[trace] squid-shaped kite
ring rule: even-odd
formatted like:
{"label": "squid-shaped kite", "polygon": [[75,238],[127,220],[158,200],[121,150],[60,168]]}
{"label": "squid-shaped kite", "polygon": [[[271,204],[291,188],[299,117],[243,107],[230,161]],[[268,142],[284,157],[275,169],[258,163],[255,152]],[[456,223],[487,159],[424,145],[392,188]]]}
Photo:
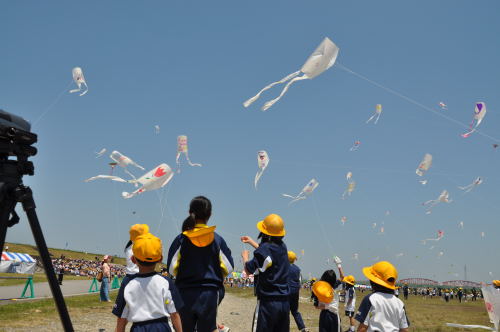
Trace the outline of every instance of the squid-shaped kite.
{"label": "squid-shaped kite", "polygon": [[299,200],[302,200],[307,198],[307,196],[311,195],[314,190],[316,189],[319,184],[317,180],[313,178],[308,183],[297,196],[294,196],[286,194],[282,194],[283,197],[293,198],[292,199],[289,204],[291,204]]}
{"label": "squid-shaped kite", "polygon": [[349,151],[354,151],[358,150],[359,147],[361,143],[359,140],[356,140],[353,145],[350,149]]}
{"label": "squid-shaped kite", "polygon": [[352,172],[349,171],[346,175],[346,180],[349,182],[352,177]]}
{"label": "squid-shaped kite", "polygon": [[423,240],[422,241],[424,245],[425,245],[427,241],[440,241],[444,236],[444,232],[440,230],[438,230],[437,233],[437,237],[435,238],[431,238]]}
{"label": "squid-shaped kite", "polygon": [[378,124],[377,123],[381,115],[382,111],[382,106],[381,104],[377,104],[376,106],[375,113],[365,122],[368,123],[375,118],[374,124]]}
{"label": "squid-shaped kite", "polygon": [[459,228],[463,229],[464,227],[464,222],[462,221],[460,221],[458,225],[459,225]]}
{"label": "squid-shaped kite", "polygon": [[356,182],[354,181],[350,181],[346,189],[342,195],[342,199],[345,199],[346,196],[350,196],[353,191],[354,191],[356,186]]}
{"label": "squid-shaped kite", "polygon": [[416,170],[416,174],[419,176],[423,176],[426,171],[428,171],[432,164],[432,162],[433,158],[431,154],[427,153],[424,156],[424,157]]}
{"label": "squid-shaped kite", "polygon": [[[326,37],[306,61],[300,70],[288,75],[279,81],[271,83],[258,92],[254,97],[252,97],[243,103],[244,107],[248,107],[260,97],[263,92],[278,84],[281,84],[289,81],[284,88],[278,97],[265,103],[261,111],[265,111],[275,104],[287,91],[294,82],[306,79],[312,79],[319,75],[334,65],[338,55],[339,49],[330,39]],[[299,76],[302,71],[303,75]]]}
{"label": "squid-shaped kite", "polygon": [[486,113],[486,106],[484,102],[477,102],[475,106],[474,113],[472,121],[470,125],[470,130],[467,132],[461,135],[464,139],[465,138],[469,137],[472,133],[476,131],[477,127],[481,124]]}
{"label": "squid-shaped kite", "polygon": [[432,207],[440,203],[450,203],[453,201],[449,198],[449,194],[447,190],[443,190],[437,199],[427,201],[421,204],[425,206],[428,205],[428,209],[426,212],[426,214],[430,214],[431,212]]}
{"label": "squid-shaped kite", "polygon": [[78,87],[79,88],[68,91],[71,93],[78,92],[82,91],[82,85],[86,86],[85,87],[85,90],[79,94],[81,96],[85,95],[88,91],[88,87],[85,80],[82,69],[79,67],[74,67],[72,71],[72,76],[75,83],[76,83]]}
{"label": "squid-shaped kite", "polygon": [[104,175],[98,175],[85,180],[85,182],[89,182],[98,179],[108,179],[114,181],[125,183],[142,184],[140,188],[131,193],[125,192],[122,193],[122,197],[126,199],[133,197],[146,191],[150,191],[158,189],[166,185],[170,181],[173,176],[173,173],[171,169],[167,164],[163,163],[158,166],[154,169],[148,172],[142,176],[138,179],[126,180],[116,176]]}
{"label": "squid-shaped kite", "polygon": [[187,136],[183,135],[179,135],[177,139],[177,153],[176,157],[177,171],[179,174],[180,170],[180,154],[184,154],[187,161],[190,166],[197,166],[201,168],[202,164],[196,163],[192,163],[189,157],[188,150],[188,140]]}
{"label": "squid-shaped kite", "polygon": [[127,170],[127,166],[131,165],[136,167],[142,170],[146,170],[141,166],[134,162],[133,160],[126,156],[115,150],[111,153],[110,158],[113,160],[117,163],[115,166],[117,165],[123,168],[125,172],[129,175],[134,179],[136,179],[136,177],[131,173]]}
{"label": "squid-shaped kite", "polygon": [[255,190],[256,188],[257,190],[257,185],[264,171],[267,167],[269,163],[270,160],[268,155],[266,151],[262,150],[263,151],[258,151],[257,156],[257,158],[259,170],[256,174],[254,181]]}
{"label": "squid-shaped kite", "polygon": [[477,177],[472,183],[466,186],[459,186],[458,188],[465,191],[465,193],[467,193],[474,189],[476,187],[480,185],[483,181],[481,177]]}
{"label": "squid-shaped kite", "polygon": [[439,107],[443,110],[447,110],[448,109],[446,104],[445,103],[441,101],[441,102],[438,103]]}

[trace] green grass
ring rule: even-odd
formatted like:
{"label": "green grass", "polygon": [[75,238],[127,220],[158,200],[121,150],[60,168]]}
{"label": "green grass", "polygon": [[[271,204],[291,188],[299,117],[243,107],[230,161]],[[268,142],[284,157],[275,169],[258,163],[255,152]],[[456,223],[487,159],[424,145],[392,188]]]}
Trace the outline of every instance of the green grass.
{"label": "green grass", "polygon": [[[59,258],[63,254],[66,258],[77,259],[83,259],[91,261],[94,261],[96,256],[102,258],[103,254],[90,253],[86,253],[78,251],[54,248],[48,248],[49,252],[53,258]],[[9,247],[9,251],[11,252],[26,253],[32,255],[39,256],[39,253],[37,247],[33,245],[10,243],[6,242],[5,245]],[[125,265],[126,263],[125,258],[114,257],[113,263],[118,264]]]}
{"label": "green grass", "polygon": [[[27,274],[0,273],[0,286],[8,286],[24,284],[26,283],[26,279],[10,279],[10,278],[15,277],[21,277],[25,278],[32,275]],[[38,273],[32,274],[34,283],[42,282],[46,282],[47,280],[45,273]],[[64,281],[71,280],[88,280],[91,278],[71,275],[64,275]],[[1,277],[10,277],[7,279],[2,279]]]}

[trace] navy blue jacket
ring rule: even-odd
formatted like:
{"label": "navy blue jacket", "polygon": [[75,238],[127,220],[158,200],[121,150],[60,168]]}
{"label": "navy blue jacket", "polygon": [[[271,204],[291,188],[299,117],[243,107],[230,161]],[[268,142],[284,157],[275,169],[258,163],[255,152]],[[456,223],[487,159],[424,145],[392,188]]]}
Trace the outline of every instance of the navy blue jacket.
{"label": "navy blue jacket", "polygon": [[256,287],[256,294],[258,299],[267,300],[265,299],[273,300],[288,299],[289,293],[288,277],[290,265],[288,259],[287,246],[281,241],[280,243],[268,242],[261,243],[259,247],[254,252],[254,258],[245,264],[245,269],[250,273],[258,276],[258,281]]}
{"label": "navy blue jacket", "polygon": [[288,277],[288,282],[290,290],[290,293],[297,293],[300,291],[301,283],[301,277],[300,268],[294,264],[290,264],[289,272]]}

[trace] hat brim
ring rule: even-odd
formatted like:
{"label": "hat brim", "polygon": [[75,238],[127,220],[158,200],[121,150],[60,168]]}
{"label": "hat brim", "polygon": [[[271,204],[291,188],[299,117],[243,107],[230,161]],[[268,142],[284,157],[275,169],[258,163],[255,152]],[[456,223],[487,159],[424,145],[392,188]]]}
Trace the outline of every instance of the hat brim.
{"label": "hat brim", "polygon": [[258,222],[256,226],[259,231],[267,235],[272,236],[285,236],[286,232],[284,228],[280,233],[276,234],[273,234],[266,230],[263,225],[264,221],[265,220],[262,220]]}
{"label": "hat brim", "polygon": [[362,269],[363,273],[368,279],[377,284],[390,289],[395,290],[397,286],[393,285],[392,285],[383,280],[379,278],[373,273],[371,265],[370,267],[365,267]]}
{"label": "hat brim", "polygon": [[342,280],[342,282],[346,283],[350,285],[354,286],[354,282],[352,283],[347,280],[346,280],[345,276]]}

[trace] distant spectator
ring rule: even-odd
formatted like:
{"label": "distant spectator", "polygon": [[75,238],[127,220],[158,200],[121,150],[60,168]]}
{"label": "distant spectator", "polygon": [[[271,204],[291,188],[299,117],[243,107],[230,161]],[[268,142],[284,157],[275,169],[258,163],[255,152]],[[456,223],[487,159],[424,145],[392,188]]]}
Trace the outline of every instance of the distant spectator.
{"label": "distant spectator", "polygon": [[101,266],[102,274],[103,272],[103,277],[101,282],[100,297],[100,301],[111,302],[109,296],[109,283],[111,279],[111,270],[109,265],[110,257],[107,255],[105,255],[102,262]]}

